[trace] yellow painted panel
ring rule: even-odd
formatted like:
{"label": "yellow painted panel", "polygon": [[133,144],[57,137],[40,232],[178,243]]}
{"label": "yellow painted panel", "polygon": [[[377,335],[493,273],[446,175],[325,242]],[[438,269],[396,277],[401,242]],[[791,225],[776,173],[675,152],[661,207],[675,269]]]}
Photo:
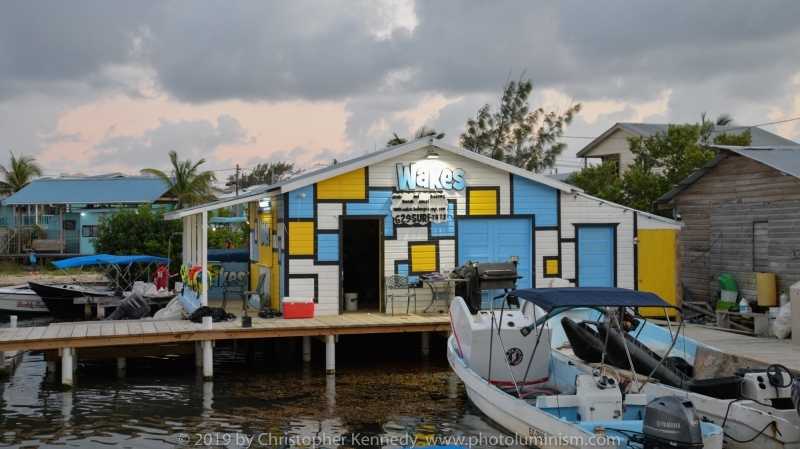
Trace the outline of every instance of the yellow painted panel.
{"label": "yellow painted panel", "polygon": [[434,243],[430,245],[413,245],[410,247],[411,259],[411,272],[433,272],[437,271],[437,255],[436,253],[437,247]]}
{"label": "yellow painted panel", "polygon": [[550,259],[546,261],[545,274],[550,275],[557,275],[559,272],[559,264],[557,259]]}
{"label": "yellow painted panel", "polygon": [[[654,293],[669,303],[675,305],[677,301],[676,294],[677,277],[676,268],[676,230],[666,229],[639,229],[638,234],[638,290]],[[643,316],[654,317],[664,317],[664,309],[654,308],[641,308],[640,312]],[[671,310],[668,316],[674,316],[675,311]]]}
{"label": "yellow painted panel", "polygon": [[288,230],[289,238],[289,256],[306,255],[314,255],[314,222],[289,222]]}
{"label": "yellow painted panel", "polygon": [[347,200],[366,199],[366,171],[364,167],[317,183],[317,198],[323,200],[338,200],[336,199]]}
{"label": "yellow painted panel", "polygon": [[258,229],[256,235],[258,239],[258,246],[259,256],[258,260],[260,265],[267,267],[272,267],[272,231],[274,228],[272,224],[273,220],[273,213],[262,213],[258,215]]}
{"label": "yellow painted panel", "polygon": [[469,191],[469,215],[496,215],[498,210],[497,199],[497,190],[479,190],[475,189]]}

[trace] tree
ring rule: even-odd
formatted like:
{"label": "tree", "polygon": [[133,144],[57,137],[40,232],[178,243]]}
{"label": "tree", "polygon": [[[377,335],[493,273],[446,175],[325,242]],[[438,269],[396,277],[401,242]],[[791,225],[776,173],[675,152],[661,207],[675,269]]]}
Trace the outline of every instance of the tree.
{"label": "tree", "polygon": [[[286,162],[278,162],[274,163],[258,164],[249,174],[239,173],[239,188],[245,188],[249,186],[265,184],[270,185],[292,177],[303,172],[303,169],[295,169],[295,164]],[[228,176],[227,180],[229,184],[236,184],[236,174]]]}
{"label": "tree", "polygon": [[622,182],[616,164],[611,161],[606,161],[601,164],[588,167],[573,173],[566,182],[582,189],[585,193],[617,203],[621,204],[625,201],[622,195]]}
{"label": "tree", "polygon": [[[415,132],[413,140],[416,140],[427,137],[433,137],[438,140],[445,138],[445,133],[439,133],[433,128],[426,125],[423,125]],[[408,139],[401,137],[396,133],[393,133],[393,138],[387,141],[386,148],[399,145],[408,142]]]}
{"label": "tree", "polygon": [[169,156],[173,169],[170,176],[158,169],[148,168],[143,169],[142,173],[151,175],[163,180],[177,200],[176,209],[181,209],[186,205],[193,206],[206,203],[214,199],[211,189],[211,182],[217,180],[215,174],[210,171],[199,172],[199,166],[207,161],[203,158],[193,165],[191,160],[178,161],[178,154],[174,150],[169,152]]}
{"label": "tree", "polygon": [[567,182],[582,189],[588,194],[640,210],[659,212],[651,210],[653,202],[687,177],[696,169],[702,166],[714,157],[715,151],[704,146],[711,140],[715,145],[750,145],[751,139],[749,128],[740,134],[732,135],[722,133],[710,139],[716,125],[708,120],[698,124],[670,125],[666,131],[647,136],[628,137],[629,150],[634,154],[634,163],[620,177],[614,163],[608,162],[598,166],[588,167],[571,176]]}
{"label": "tree", "polygon": [[530,111],[528,101],[533,86],[531,80],[522,82],[521,78],[518,82],[511,81],[506,83],[499,107],[493,111],[488,103],[478,110],[476,118],[470,118],[467,122],[467,131],[460,136],[460,145],[466,149],[537,173],[554,167],[558,156],[567,148],[566,144],[558,141],[567,126],[581,109],[580,103],[571,105],[562,113],[555,111],[545,112],[544,107]]}
{"label": "tree", "polygon": [[0,194],[8,195],[12,195],[26,186],[34,179],[43,175],[43,170],[34,157],[21,155],[17,159],[12,152],[9,166],[0,165],[0,175],[3,179],[0,182]]}
{"label": "tree", "polygon": [[182,239],[172,237],[183,230],[181,220],[167,221],[163,219],[164,207],[153,208],[150,204],[142,204],[137,209],[129,208],[120,208],[112,212],[111,217],[101,216],[98,223],[98,237],[91,240],[95,253],[101,254],[124,255],[137,255],[144,254],[162,257],[171,257],[172,261],[169,268],[172,273],[178,272],[181,264],[179,256],[182,250]]}
{"label": "tree", "polygon": [[[723,113],[718,115],[714,123],[717,126],[735,126],[735,122],[732,116],[728,113]],[[706,117],[705,119],[706,114],[704,111],[701,115],[701,123],[707,123]]]}

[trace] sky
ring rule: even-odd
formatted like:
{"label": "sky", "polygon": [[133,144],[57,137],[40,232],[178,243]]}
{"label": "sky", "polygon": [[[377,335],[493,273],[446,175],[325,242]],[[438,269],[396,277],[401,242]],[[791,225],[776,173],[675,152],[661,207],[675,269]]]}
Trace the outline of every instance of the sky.
{"label": "sky", "polygon": [[[800,2],[654,1],[415,1],[411,0],[285,1],[64,1],[54,2],[3,0],[0,4],[0,164],[7,164],[11,154],[34,156],[48,176],[79,172],[90,175],[114,172],[136,175],[143,168],[171,169],[167,153],[175,149],[180,159],[207,160],[202,169],[213,170],[222,181],[239,165],[245,172],[260,163],[286,161],[308,170],[382,149],[394,133],[407,137],[423,124],[447,134],[443,140],[456,146],[468,120],[485,104],[497,105],[507,80],[533,80],[530,107],[558,111],[578,102],[584,108],[564,134],[568,147],[559,161],[560,172],[577,169],[576,152],[617,122],[696,123],[704,111],[709,118],[728,112],[739,125],[757,125],[800,118]],[[800,143],[800,120],[763,126],[767,130]]]}

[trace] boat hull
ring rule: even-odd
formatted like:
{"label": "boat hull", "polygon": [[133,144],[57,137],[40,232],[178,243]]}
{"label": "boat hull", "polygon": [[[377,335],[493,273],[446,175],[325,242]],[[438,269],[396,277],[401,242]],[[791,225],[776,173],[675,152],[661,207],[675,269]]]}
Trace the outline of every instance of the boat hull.
{"label": "boat hull", "polygon": [[73,284],[61,284],[49,285],[30,282],[29,286],[43,301],[52,317],[59,320],[79,320],[90,319],[97,316],[97,302],[101,300],[105,302],[116,298],[117,302],[123,298],[109,291],[101,291]]}
{"label": "boat hull", "polygon": [[0,314],[46,314],[48,310],[45,304],[35,292],[29,289],[27,285],[17,285],[19,286],[4,287],[0,288]]}
{"label": "boat hull", "polygon": [[[451,336],[448,342],[448,361],[451,367],[464,384],[470,402],[479,412],[495,423],[518,436],[522,445],[534,445],[542,449],[570,447],[575,448],[627,448],[627,439],[619,440],[591,433],[581,428],[579,424],[560,419],[529,404],[525,401],[508,394],[481,378],[469,368],[459,354],[454,337]],[[702,422],[704,447],[709,449],[722,448],[723,438],[721,430]],[[608,433],[611,428],[624,426],[623,420],[613,422],[587,422],[590,426],[596,424],[603,425]]]}

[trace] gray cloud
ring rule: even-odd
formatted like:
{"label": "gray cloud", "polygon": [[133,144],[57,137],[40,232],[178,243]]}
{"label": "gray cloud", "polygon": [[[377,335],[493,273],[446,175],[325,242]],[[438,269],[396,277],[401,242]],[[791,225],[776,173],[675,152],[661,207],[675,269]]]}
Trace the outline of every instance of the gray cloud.
{"label": "gray cloud", "polygon": [[[223,145],[234,146],[246,143],[251,139],[236,118],[229,116],[219,116],[216,125],[206,120],[184,121],[173,123],[161,118],[159,127],[147,131],[141,136],[116,136],[95,147],[96,153],[91,159],[91,164],[102,164],[110,160],[138,169],[146,167],[167,170],[171,169],[167,155],[172,149],[177,152],[181,160],[190,159],[195,162],[202,158],[208,159],[215,149]],[[205,166],[204,169],[212,170],[226,168]]]}
{"label": "gray cloud", "polygon": [[[117,2],[95,1],[43,3],[7,1],[0,6],[0,145],[39,152],[42,143],[65,137],[54,134],[57,111],[47,110],[46,102],[64,109],[114,95],[143,97],[138,82],[143,72],[173,99],[195,104],[226,100],[279,102],[284,100],[343,101],[350,115],[346,131],[354,156],[384,145],[392,132],[405,133],[411,125],[395,113],[416,107],[426,95],[437,94],[464,99],[443,109],[430,125],[448,134],[446,140],[456,143],[466,121],[483,103],[496,101],[509,74],[516,79],[524,70],[538,89],[557,89],[578,101],[648,102],[671,90],[668,116],[657,120],[696,121],[701,111],[731,113],[741,123],[761,123],[773,107],[791,107],[792,77],[800,72],[800,61],[793,56],[800,41],[800,3],[789,0],[732,5],[728,2],[533,2],[529,1],[471,2],[415,1],[416,28],[375,33],[390,28],[396,13],[376,1],[337,1],[325,2]],[[224,119],[216,124],[201,122],[166,123],[140,137],[128,136],[109,140],[99,147],[95,163],[111,157],[139,164],[144,154],[151,159],[172,148],[201,158],[223,142],[249,138],[243,130],[228,129]],[[627,113],[610,111],[593,124],[577,118],[570,132],[597,135]],[[570,142],[573,151],[583,145]]]}

